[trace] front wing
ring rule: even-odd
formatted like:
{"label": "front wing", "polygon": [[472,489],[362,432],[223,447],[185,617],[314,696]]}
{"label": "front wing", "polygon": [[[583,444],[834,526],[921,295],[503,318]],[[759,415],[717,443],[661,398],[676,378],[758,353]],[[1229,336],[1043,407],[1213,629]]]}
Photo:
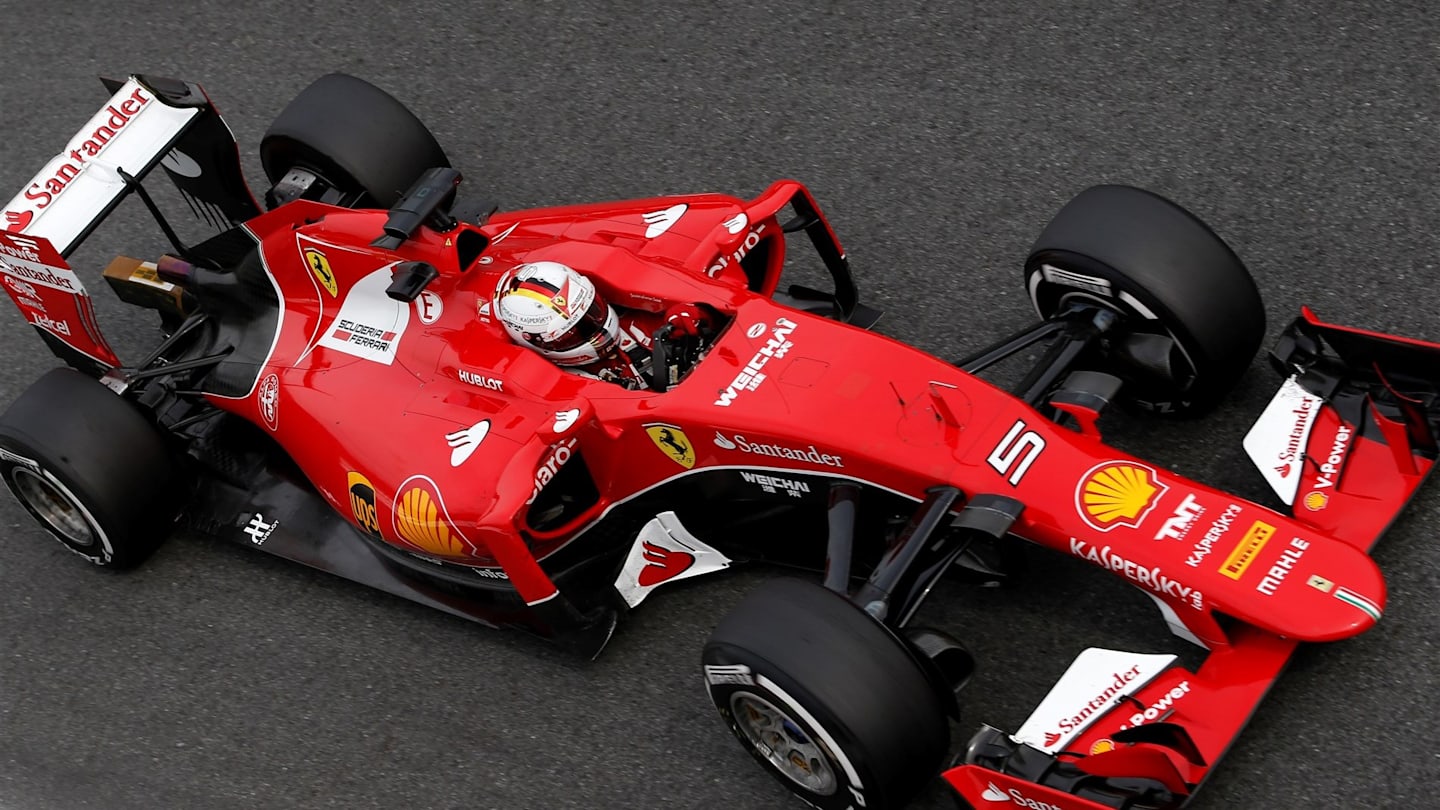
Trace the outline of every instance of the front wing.
{"label": "front wing", "polygon": [[[1194,672],[1176,663],[1175,656],[1097,649],[1084,650],[1016,734],[985,727],[973,737],[959,762],[942,776],[973,808],[1001,808],[1008,804],[1040,810],[1092,810],[1096,808],[1178,808],[1189,800],[1248,722],[1300,643],[1233,618],[1215,625],[1225,629],[1222,638],[1205,637],[1209,655]],[[1246,449],[1293,518],[1323,540],[1335,540],[1367,553],[1433,469],[1440,432],[1440,345],[1327,324],[1307,309],[1285,332],[1271,359],[1287,380],[1246,438]],[[1221,565],[1273,601],[1318,592],[1378,620],[1384,604],[1307,569],[1305,538],[1276,535],[1242,538]],[[1171,612],[1167,616],[1178,635],[1195,640]]]}

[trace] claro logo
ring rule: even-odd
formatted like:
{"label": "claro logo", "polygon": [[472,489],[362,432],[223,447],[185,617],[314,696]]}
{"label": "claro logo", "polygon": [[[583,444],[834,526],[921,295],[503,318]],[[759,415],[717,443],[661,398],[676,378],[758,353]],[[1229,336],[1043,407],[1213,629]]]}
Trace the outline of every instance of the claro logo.
{"label": "claro logo", "polygon": [[538,468],[534,480],[534,487],[530,496],[526,503],[530,504],[534,502],[543,489],[555,476],[559,469],[571,459],[574,454],[573,449],[579,440],[572,438],[555,446],[554,450]]}

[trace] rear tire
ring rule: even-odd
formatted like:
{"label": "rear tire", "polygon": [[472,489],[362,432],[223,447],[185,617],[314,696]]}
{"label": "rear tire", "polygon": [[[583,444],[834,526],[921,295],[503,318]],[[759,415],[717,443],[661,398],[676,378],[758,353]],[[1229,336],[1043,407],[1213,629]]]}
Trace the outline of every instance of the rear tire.
{"label": "rear tire", "polygon": [[1040,317],[1050,318],[1074,300],[1097,303],[1121,314],[1123,322],[1104,339],[1100,354],[1108,370],[1126,381],[1121,397],[1147,410],[1176,415],[1198,415],[1216,406],[1247,370],[1265,335],[1265,312],[1255,281],[1231,248],[1202,221],[1178,205],[1152,192],[1127,186],[1111,185],[1088,188],[1065,205],[1040,234],[1025,265],[1025,282]]}
{"label": "rear tire", "polygon": [[132,405],[90,377],[65,367],[50,371],[31,386],[0,417],[0,476],[31,515],[68,549],[101,567],[130,568],[149,556],[169,532],[175,511],[167,501],[176,470],[159,431]]}
{"label": "rear tire", "polygon": [[717,709],[738,740],[761,765],[806,802],[825,810],[883,810],[905,806],[939,771],[949,747],[949,726],[943,703],[910,652],[886,628],[838,594],[801,580],[783,579],[767,583],[749,595],[720,622],[703,651],[706,686]]}
{"label": "rear tire", "polygon": [[391,208],[426,169],[451,166],[446,155],[428,128],[398,100],[364,80],[342,73],[323,75],[294,98],[275,119],[260,143],[260,161],[272,185],[294,167],[313,171],[331,186],[347,193],[364,193],[358,207]]}

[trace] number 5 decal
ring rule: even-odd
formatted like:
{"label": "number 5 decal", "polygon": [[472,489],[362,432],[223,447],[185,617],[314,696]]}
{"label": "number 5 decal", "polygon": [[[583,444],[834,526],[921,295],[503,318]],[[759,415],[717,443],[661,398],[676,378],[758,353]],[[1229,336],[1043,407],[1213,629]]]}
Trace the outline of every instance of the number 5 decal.
{"label": "number 5 decal", "polygon": [[1018,420],[987,458],[987,462],[1002,476],[1008,476],[1007,480],[1013,486],[1017,486],[1045,446],[1045,442],[1036,432],[1029,430],[1023,420]]}

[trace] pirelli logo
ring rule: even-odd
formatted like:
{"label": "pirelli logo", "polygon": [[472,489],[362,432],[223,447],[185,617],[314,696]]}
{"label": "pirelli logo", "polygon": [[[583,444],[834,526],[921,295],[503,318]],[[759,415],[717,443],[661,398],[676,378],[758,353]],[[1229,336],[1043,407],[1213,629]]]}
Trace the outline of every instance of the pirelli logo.
{"label": "pirelli logo", "polygon": [[1238,582],[1274,533],[1275,527],[1262,521],[1255,521],[1226,559],[1218,571],[1223,575]]}

